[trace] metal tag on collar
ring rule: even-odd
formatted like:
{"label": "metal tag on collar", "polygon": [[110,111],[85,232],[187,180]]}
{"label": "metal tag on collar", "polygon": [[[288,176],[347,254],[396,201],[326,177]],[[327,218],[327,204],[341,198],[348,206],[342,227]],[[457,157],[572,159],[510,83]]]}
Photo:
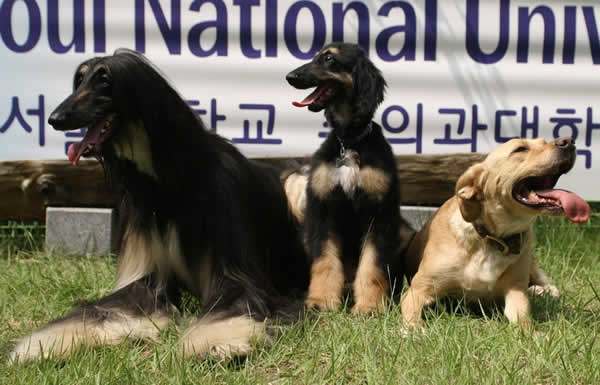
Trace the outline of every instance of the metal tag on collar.
{"label": "metal tag on collar", "polygon": [[495,237],[491,235],[487,235],[486,234],[485,239],[489,241],[493,241],[497,246],[500,246],[498,248],[504,256],[508,255],[510,250],[510,248],[507,243],[502,240],[502,239]]}

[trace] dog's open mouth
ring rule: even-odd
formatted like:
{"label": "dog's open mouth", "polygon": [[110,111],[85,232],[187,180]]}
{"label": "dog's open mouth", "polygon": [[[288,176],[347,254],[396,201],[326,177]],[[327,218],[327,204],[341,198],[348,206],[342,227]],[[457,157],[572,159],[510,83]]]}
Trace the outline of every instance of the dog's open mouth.
{"label": "dog's open mouth", "polygon": [[582,223],[588,221],[590,214],[590,208],[586,201],[576,194],[566,190],[558,189],[553,189],[561,174],[558,173],[553,175],[527,177],[518,182],[513,189],[513,196],[516,201],[522,204],[545,212],[551,215],[560,215],[564,213],[570,221],[577,223]]}
{"label": "dog's open mouth", "polygon": [[334,83],[326,83],[320,86],[319,86],[309,95],[305,99],[300,102],[295,101],[291,103],[297,107],[304,107],[308,106],[309,110],[314,111],[318,111],[325,107],[328,101],[335,96],[337,87]]}
{"label": "dog's open mouth", "polygon": [[85,137],[79,142],[71,144],[68,149],[67,153],[69,160],[73,165],[77,164],[81,156],[91,156],[94,152],[99,150],[101,145],[110,135],[112,131],[112,126],[114,115],[110,114],[99,121],[89,126]]}

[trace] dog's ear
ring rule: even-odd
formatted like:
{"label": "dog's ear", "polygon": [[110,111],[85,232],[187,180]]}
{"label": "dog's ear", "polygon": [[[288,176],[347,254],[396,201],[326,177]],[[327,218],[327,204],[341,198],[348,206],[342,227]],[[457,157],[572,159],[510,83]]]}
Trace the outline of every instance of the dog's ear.
{"label": "dog's ear", "polygon": [[369,59],[364,51],[361,49],[353,69],[353,80],[354,94],[356,99],[355,114],[360,118],[364,117],[370,119],[377,108],[384,98],[386,82],[381,73]]}
{"label": "dog's ear", "polygon": [[472,166],[457,180],[455,191],[461,213],[465,221],[472,222],[480,216],[482,208],[482,198],[481,184],[485,167],[480,163]]}

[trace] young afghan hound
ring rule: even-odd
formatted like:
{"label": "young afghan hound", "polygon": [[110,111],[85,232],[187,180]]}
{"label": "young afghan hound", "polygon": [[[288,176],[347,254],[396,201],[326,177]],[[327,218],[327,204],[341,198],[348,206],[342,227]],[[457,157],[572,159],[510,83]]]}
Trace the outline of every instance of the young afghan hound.
{"label": "young afghan hound", "polygon": [[287,74],[287,81],[297,89],[317,88],[302,101],[292,103],[315,112],[325,109],[325,115],[332,132],[313,156],[309,170],[303,169],[282,177],[294,215],[304,223],[304,241],[312,263],[310,283],[306,305],[324,310],[335,310],[341,306],[345,282],[353,282],[354,313],[372,312],[383,309],[385,300],[392,291],[399,293],[402,287],[404,265],[403,253],[414,232],[401,216],[396,165],[392,150],[382,133],[381,127],[371,120],[376,109],[383,99],[386,83],[381,74],[358,45],[343,43],[333,43],[322,49],[311,61]]}
{"label": "young afghan hound", "polygon": [[296,221],[290,212],[277,170],[249,161],[229,142],[208,131],[180,96],[144,57],[130,50],[119,50],[112,56],[90,59],[77,67],[74,80],[74,92],[63,101],[50,116],[49,122],[56,130],[65,131],[87,127],[87,132],[82,141],[68,147],[68,159],[75,165],[81,156],[94,156],[102,162],[108,181],[121,195],[120,215],[123,231],[115,287],[111,294],[97,301],[81,305],[63,318],[53,321],[20,341],[11,354],[12,361],[27,361],[51,352],[55,355],[66,356],[78,345],[115,344],[126,338],[155,338],[179,310],[182,290],[189,292],[203,304],[203,310],[182,335],[181,347],[186,356],[211,354],[222,358],[250,352],[252,339],[268,338],[265,322],[267,318],[286,315],[305,292],[309,281],[309,268]]}

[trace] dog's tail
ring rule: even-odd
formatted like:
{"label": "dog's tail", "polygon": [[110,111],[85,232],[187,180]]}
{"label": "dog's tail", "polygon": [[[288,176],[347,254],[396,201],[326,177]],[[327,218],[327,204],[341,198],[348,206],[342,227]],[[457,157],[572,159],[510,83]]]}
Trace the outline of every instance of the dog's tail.
{"label": "dog's tail", "polygon": [[306,206],[306,189],[308,182],[310,167],[309,165],[303,165],[295,161],[290,161],[288,166],[280,174],[280,178],[284,188],[290,210],[295,219],[301,224],[304,222],[304,214]]}
{"label": "dog's tail", "polygon": [[282,183],[285,183],[288,177],[294,174],[299,174],[308,175],[310,167],[308,164],[300,162],[295,159],[288,159],[283,165],[280,170],[280,178]]}

